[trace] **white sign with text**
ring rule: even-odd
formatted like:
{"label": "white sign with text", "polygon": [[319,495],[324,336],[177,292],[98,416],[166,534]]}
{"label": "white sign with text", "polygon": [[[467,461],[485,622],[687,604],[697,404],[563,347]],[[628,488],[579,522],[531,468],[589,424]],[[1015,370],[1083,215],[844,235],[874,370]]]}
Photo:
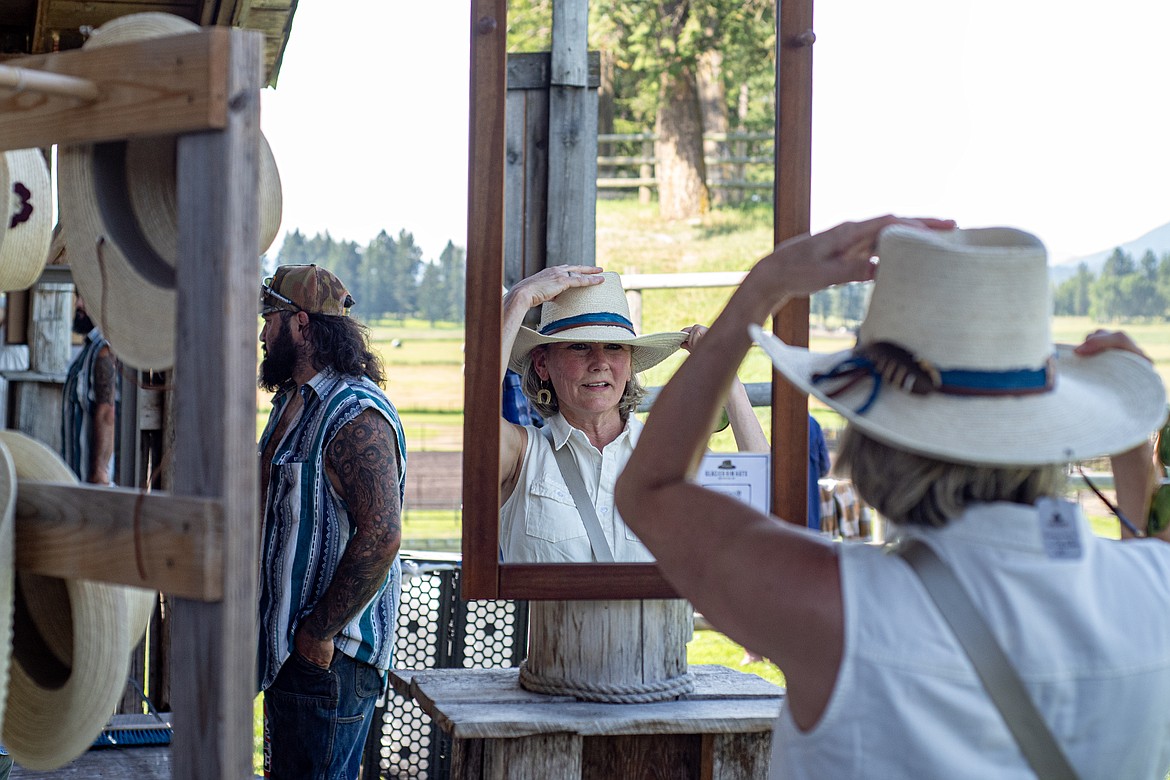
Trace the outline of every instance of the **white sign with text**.
{"label": "white sign with text", "polygon": [[702,457],[696,477],[697,482],[704,487],[733,496],[765,514],[770,513],[770,497],[771,473],[769,453],[708,453]]}

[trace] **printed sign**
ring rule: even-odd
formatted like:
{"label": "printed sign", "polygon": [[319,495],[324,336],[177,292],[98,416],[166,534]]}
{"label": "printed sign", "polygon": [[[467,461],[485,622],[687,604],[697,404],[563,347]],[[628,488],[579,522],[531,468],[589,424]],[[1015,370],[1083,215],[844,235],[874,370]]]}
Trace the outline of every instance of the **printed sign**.
{"label": "printed sign", "polygon": [[706,488],[731,495],[765,514],[770,513],[770,496],[771,474],[770,453],[707,453],[701,460],[696,478],[699,484]]}

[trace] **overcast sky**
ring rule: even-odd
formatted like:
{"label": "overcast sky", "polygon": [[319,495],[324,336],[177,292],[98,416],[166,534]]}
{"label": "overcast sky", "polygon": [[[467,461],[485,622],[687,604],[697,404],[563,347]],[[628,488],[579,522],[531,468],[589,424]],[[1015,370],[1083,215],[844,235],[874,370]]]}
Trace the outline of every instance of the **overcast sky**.
{"label": "overcast sky", "polygon": [[[1170,90],[1165,48],[1170,37],[1170,3],[1128,0],[1093,5],[1053,0],[822,0],[815,5],[813,228],[885,212],[953,217],[968,227],[1005,223],[1033,231],[1048,244],[1054,263],[1122,244],[1170,220]],[[277,89],[265,91],[262,122],[280,166],[285,196],[283,231],[298,227],[309,235],[321,231],[365,245],[380,229],[412,231],[428,259],[436,258],[448,239],[465,246],[469,6],[466,0],[306,0],[298,6]]]}

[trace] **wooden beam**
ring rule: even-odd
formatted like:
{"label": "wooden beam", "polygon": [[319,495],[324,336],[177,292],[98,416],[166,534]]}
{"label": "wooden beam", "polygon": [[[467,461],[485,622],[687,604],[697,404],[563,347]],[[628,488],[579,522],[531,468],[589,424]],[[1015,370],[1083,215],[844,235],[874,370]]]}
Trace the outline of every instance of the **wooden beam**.
{"label": "wooden beam", "polygon": [[[811,200],[811,167],[813,34],[813,0],[788,0],[777,4],[777,78],[776,91],[777,121],[775,145],[774,240],[776,244],[809,231]],[[773,384],[772,450],[773,455],[772,512],[797,525],[807,525],[808,439],[808,398],[787,381],[774,380]],[[809,300],[805,297],[792,300],[774,316],[773,332],[786,343],[798,346],[808,346]]]}
{"label": "wooden beam", "polygon": [[257,294],[260,275],[259,224],[260,91],[262,84],[262,35],[254,31],[232,30],[224,76],[230,98],[224,131],[186,134],[179,139],[177,151],[179,233],[178,288],[173,403],[175,426],[173,492],[177,495],[208,497],[221,501],[225,519],[222,578],[224,601],[214,605],[181,598],[173,599],[172,650],[172,699],[175,721],[173,777],[177,780],[252,777],[253,700],[256,692],[257,599],[259,516],[259,472],[255,445]]}
{"label": "wooden beam", "polygon": [[20,480],[16,491],[15,562],[18,571],[57,577],[79,578],[154,589],[202,601],[219,601],[222,597],[222,558],[223,512],[217,501],[142,492],[134,489],[48,483]]}
{"label": "wooden beam", "polygon": [[500,568],[499,598],[510,598],[536,600],[637,598],[642,599],[679,599],[677,592],[665,579],[655,565],[644,563],[618,563],[601,565],[589,563],[557,563],[553,564],[510,564]]}
{"label": "wooden beam", "polygon": [[71,76],[96,83],[101,96],[95,101],[81,102],[74,98],[29,92],[6,94],[0,89],[0,149],[17,149],[61,143],[92,142],[224,128],[230,100],[238,97],[228,92],[223,65],[232,30],[216,28],[191,34],[11,60],[9,66]]}
{"label": "wooden beam", "polygon": [[504,234],[505,112],[506,85],[505,76],[506,0],[473,0],[471,19],[471,78],[470,103],[468,244],[466,278],[466,321],[474,326],[467,329],[466,346],[464,443],[481,443],[481,446],[464,446],[463,469],[464,522],[463,545],[464,560],[475,559],[482,565],[464,568],[461,586],[464,598],[497,598],[498,498],[499,451],[497,446],[501,409],[501,352],[500,335]]}

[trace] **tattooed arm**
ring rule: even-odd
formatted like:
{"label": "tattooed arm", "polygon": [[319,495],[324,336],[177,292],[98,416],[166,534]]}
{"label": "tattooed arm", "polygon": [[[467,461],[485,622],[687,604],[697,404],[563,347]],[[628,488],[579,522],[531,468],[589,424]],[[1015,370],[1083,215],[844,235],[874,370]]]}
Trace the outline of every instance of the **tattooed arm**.
{"label": "tattooed arm", "polygon": [[331,582],[319,602],[298,628],[294,639],[297,653],[322,667],[329,667],[333,653],[333,637],[360,612],[383,584],[400,546],[401,534],[400,502],[398,489],[399,473],[396,439],[388,421],[375,410],[367,409],[340,430],[326,449],[326,472],[336,491],[346,502],[355,533],[348,543]]}
{"label": "tattooed arm", "polygon": [[111,482],[110,466],[114,451],[116,418],[115,406],[117,369],[115,361],[109,348],[105,347],[99,353],[92,370],[92,390],[94,398],[90,451],[90,461],[87,479],[89,483],[105,485]]}

